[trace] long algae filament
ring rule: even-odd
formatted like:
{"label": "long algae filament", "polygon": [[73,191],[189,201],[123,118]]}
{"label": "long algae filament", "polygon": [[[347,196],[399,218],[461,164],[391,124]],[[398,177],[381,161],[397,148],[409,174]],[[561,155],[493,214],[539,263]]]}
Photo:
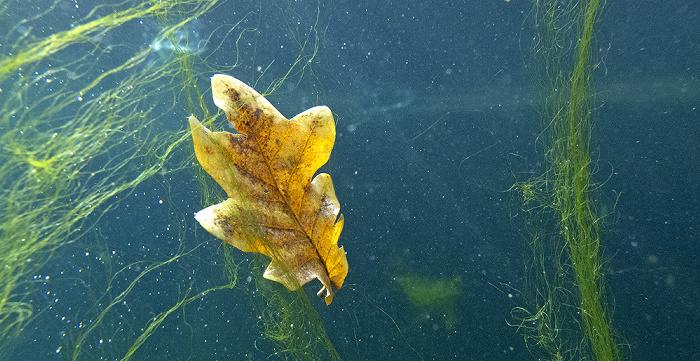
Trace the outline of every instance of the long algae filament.
{"label": "long algae filament", "polygon": [[569,248],[580,296],[580,308],[583,321],[584,334],[589,341],[595,360],[619,360],[623,357],[612,334],[611,323],[604,302],[604,278],[600,256],[600,226],[595,211],[592,207],[590,193],[591,177],[590,134],[592,129],[590,77],[593,65],[591,44],[594,26],[600,5],[599,0],[592,0],[583,4],[580,17],[583,23],[581,28],[576,62],[571,79],[571,92],[567,117],[562,134],[568,131],[568,140],[562,148],[553,152],[555,166],[558,170],[554,188],[557,202],[561,216],[561,231]]}
{"label": "long algae filament", "polygon": [[[31,28],[46,21],[58,2],[39,14],[27,14],[28,9],[5,6],[6,14],[24,16],[25,20],[11,19],[17,23],[3,38],[4,55],[0,57],[0,201],[0,348],[0,359],[11,357],[17,339],[31,321],[38,318],[37,309],[43,307],[34,297],[31,279],[41,269],[51,263],[53,255],[59,248],[86,238],[90,229],[114,204],[116,197],[163,171],[163,167],[186,137],[184,131],[151,132],[150,127],[162,116],[153,111],[155,89],[159,86],[162,92],[175,88],[170,79],[177,73],[166,64],[156,71],[142,71],[150,49],[135,50],[128,58],[110,57],[110,45],[102,43],[101,36],[138,18],[151,17],[174,9],[183,10],[188,3],[181,1],[159,1],[155,2],[125,2],[115,6],[97,6],[80,20],[76,18],[70,29],[46,35]],[[195,17],[212,7],[216,1],[190,2],[190,14]],[[168,164],[171,171],[183,168],[181,164]],[[75,348],[74,359],[80,352],[79,342]],[[100,318],[90,321],[99,324]]]}
{"label": "long algae filament", "polygon": [[[594,121],[591,82],[594,67],[592,48],[593,36],[601,4],[599,0],[585,0],[565,4],[555,1],[538,1],[534,5],[537,36],[534,59],[542,69],[546,94],[545,108],[542,113],[543,136],[548,167],[544,180],[538,179],[521,184],[524,206],[530,211],[534,210],[528,203],[535,199],[541,202],[537,217],[539,227],[548,223],[541,218],[550,215],[557,219],[556,232],[550,236],[533,226],[531,245],[534,253],[533,276],[537,281],[537,311],[533,313],[517,307],[514,312],[522,321],[520,326],[526,329],[525,337],[529,345],[536,345],[552,359],[587,358],[598,360],[622,360],[622,355],[613,333],[608,309],[605,300],[605,288],[600,251],[601,234],[600,219],[592,203],[593,182],[592,175],[594,168],[591,158],[590,149]],[[583,342],[568,344],[571,335],[563,336],[567,329],[580,329]],[[573,316],[575,310],[580,317]]]}

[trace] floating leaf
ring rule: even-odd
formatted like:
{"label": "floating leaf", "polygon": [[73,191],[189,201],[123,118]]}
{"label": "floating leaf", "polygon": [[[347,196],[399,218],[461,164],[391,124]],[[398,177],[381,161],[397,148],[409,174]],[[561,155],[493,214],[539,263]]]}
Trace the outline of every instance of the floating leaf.
{"label": "floating leaf", "polygon": [[316,277],[324,285],[318,293],[329,305],[334,297],[333,287],[340,289],[349,269],[344,248],[336,246],[344,223],[330,175],[322,173],[312,179],[315,172],[329,159],[335,138],[335,126],[330,109],[324,106],[314,107],[288,120],[255,90],[233,77],[217,74],[211,78],[214,103],[225,112],[229,121],[240,134],[225,132],[211,132],[193,116],[189,118],[196,154],[200,164],[225,190],[229,198],[225,201],[196,213],[195,217],[203,227],[215,236],[245,252],[258,252],[272,258],[263,277],[282,283],[288,290],[295,290]]}

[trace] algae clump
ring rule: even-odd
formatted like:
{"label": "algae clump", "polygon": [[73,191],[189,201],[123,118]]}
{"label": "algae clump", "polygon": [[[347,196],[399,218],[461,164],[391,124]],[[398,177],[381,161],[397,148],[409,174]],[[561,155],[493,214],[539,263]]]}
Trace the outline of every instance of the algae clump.
{"label": "algae clump", "polygon": [[423,318],[427,318],[435,320],[441,324],[448,330],[455,330],[458,323],[458,318],[456,308],[457,300],[462,291],[462,281],[460,277],[455,277],[451,279],[433,279],[425,277],[411,276],[397,277],[397,280],[407,298],[420,313]]}

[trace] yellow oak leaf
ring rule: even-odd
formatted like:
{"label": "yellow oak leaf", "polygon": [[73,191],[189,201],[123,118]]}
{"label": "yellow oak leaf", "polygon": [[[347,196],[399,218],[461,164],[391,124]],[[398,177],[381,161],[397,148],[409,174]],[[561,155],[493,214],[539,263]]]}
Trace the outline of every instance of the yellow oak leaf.
{"label": "yellow oak leaf", "polygon": [[223,202],[201,210],[194,216],[203,227],[213,235],[245,252],[259,252],[271,258],[271,262],[264,273],[265,278],[282,283],[288,290],[294,290],[317,277],[323,286],[318,294],[329,305],[335,295],[332,286],[337,290],[341,288],[348,271],[348,265],[344,248],[337,245],[344,221],[330,175],[323,173],[312,176],[329,159],[335,138],[335,126],[330,109],[324,106],[314,107],[288,120],[260,94],[239,80],[227,75],[217,74],[211,78],[214,101],[224,112],[239,134],[224,132],[211,132],[193,116],[189,118],[196,154],[200,164],[226,192],[229,198]]}

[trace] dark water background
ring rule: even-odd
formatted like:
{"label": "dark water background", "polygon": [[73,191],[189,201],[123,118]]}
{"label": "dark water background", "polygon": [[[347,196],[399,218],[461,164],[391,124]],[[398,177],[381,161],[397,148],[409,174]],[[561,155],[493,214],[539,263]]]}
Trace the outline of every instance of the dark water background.
{"label": "dark water background", "polygon": [[[531,1],[356,1],[310,2],[298,16],[305,21],[315,18],[318,8],[329,26],[321,33],[318,61],[313,72],[318,88],[293,90],[269,98],[284,115],[291,116],[319,102],[329,106],[336,115],[338,133],[331,160],[323,169],[331,174],[346,222],[340,241],[348,253],[350,272],[330,308],[314,297],[315,282],[306,287],[342,359],[509,360],[535,359],[512,324],[511,308],[527,305],[525,265],[531,258],[518,204],[509,190],[514,183],[545,170],[537,100],[530,63],[532,28]],[[699,55],[700,8],[696,3],[676,0],[663,2],[610,1],[604,6],[595,40],[600,65],[595,80],[597,119],[592,150],[598,165],[596,177],[600,184],[599,206],[611,213],[604,225],[603,254],[614,328],[624,345],[626,360],[692,360],[700,356],[699,222],[700,200]],[[178,298],[173,281],[195,276],[201,282],[221,283],[220,242],[201,229],[191,216],[200,209],[200,191],[193,172],[185,171],[141,184],[101,220],[94,234],[102,239],[115,267],[140,259],[161,259],[175,253],[182,233],[208,243],[196,250],[196,260],[167,269],[133,291],[137,297],[121,311],[147,318],[171,306]],[[266,359],[269,355],[256,349],[257,321],[243,294],[222,291],[210,294],[165,322],[134,359]],[[46,321],[32,323],[15,350],[18,359],[62,358],[57,352],[65,327],[60,315],[92,308],[95,299],[81,282],[66,282],[51,286],[62,302],[42,311]],[[408,301],[396,279],[407,275],[460,281],[461,292],[456,299],[456,328],[450,330],[437,314],[428,317]],[[77,278],[103,265],[94,248],[73,244],[57,252],[43,274]],[[205,33],[245,12],[220,10],[196,20],[194,32]],[[148,24],[128,30],[138,43],[149,37]],[[259,47],[259,59],[275,59],[274,47]],[[244,62],[237,77],[244,79],[256,65]],[[170,108],[174,121],[185,121],[187,114]],[[105,323],[117,326],[119,315]],[[103,282],[95,275],[92,285]],[[130,282],[137,270],[122,282]]]}

